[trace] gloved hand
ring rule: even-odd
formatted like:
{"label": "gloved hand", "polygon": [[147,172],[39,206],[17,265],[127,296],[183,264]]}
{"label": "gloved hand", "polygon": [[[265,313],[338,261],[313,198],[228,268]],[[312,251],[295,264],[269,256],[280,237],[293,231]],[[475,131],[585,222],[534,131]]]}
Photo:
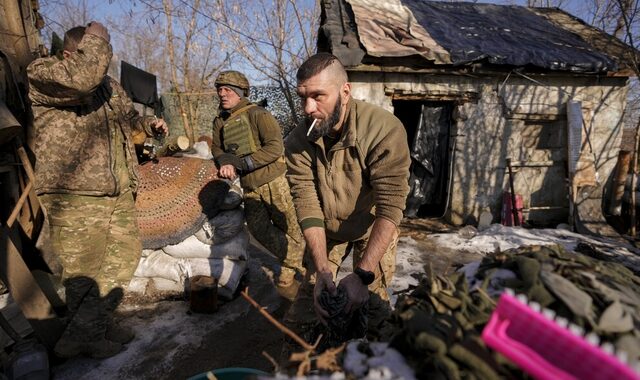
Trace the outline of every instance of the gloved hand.
{"label": "gloved hand", "polygon": [[219,167],[226,165],[231,165],[235,167],[239,171],[246,173],[250,172],[254,170],[254,165],[249,155],[244,157],[245,158],[241,158],[231,153],[224,153],[217,157],[217,162]]}
{"label": "gloved hand", "polygon": [[237,170],[242,170],[243,166],[242,159],[234,154],[228,153],[223,153],[223,154],[217,157],[217,161],[220,168],[221,167],[225,165],[230,165],[234,166]]}
{"label": "gloved hand", "polygon": [[347,295],[348,301],[344,311],[349,314],[358,309],[368,301],[369,297],[369,293],[367,285],[364,285],[361,279],[356,274],[352,273],[341,280],[338,287],[344,289]]}
{"label": "gloved hand", "polygon": [[322,307],[319,301],[322,291],[326,290],[333,296],[337,295],[337,290],[334,282],[333,281],[333,276],[331,272],[317,272],[316,277],[316,283],[314,287],[313,297],[314,299],[314,306],[317,316],[324,325],[328,325],[326,320],[329,316],[328,312]]}

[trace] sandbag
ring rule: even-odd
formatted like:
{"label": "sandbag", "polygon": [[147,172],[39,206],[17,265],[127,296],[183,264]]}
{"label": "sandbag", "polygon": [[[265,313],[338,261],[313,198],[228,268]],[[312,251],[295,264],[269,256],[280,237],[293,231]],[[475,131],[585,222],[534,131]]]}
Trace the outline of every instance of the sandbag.
{"label": "sandbag", "polygon": [[226,241],[238,234],[244,225],[244,212],[242,208],[237,208],[232,210],[222,211],[214,217],[203,223],[201,228],[194,235],[203,243],[212,245]]}
{"label": "sandbag", "polygon": [[183,263],[179,260],[159,250],[153,252],[146,257],[142,257],[134,274],[137,277],[160,277],[178,282],[183,282],[186,275],[186,271]]}
{"label": "sandbag", "polygon": [[190,277],[201,275],[211,276],[217,278],[219,287],[218,292],[219,296],[231,298],[246,270],[247,266],[247,262],[243,260],[217,259],[206,259],[196,258],[194,259],[182,259]]}
{"label": "sandbag", "polygon": [[140,294],[144,294],[146,291],[149,280],[149,278],[142,277],[138,277],[134,276],[131,280],[129,284],[128,283],[126,291]]}
{"label": "sandbag", "polygon": [[241,205],[243,198],[243,191],[240,185],[239,177],[236,180],[232,181],[225,180],[230,186],[229,190],[219,207],[222,210],[232,210],[237,208]]}
{"label": "sandbag", "polygon": [[247,262],[244,260],[237,260],[213,258],[214,259],[200,258],[175,258],[161,251],[155,251],[146,258],[142,258],[134,275],[136,277],[161,278],[181,284],[183,287],[186,278],[198,275],[203,275],[212,276],[218,279],[218,283],[220,287],[226,287],[230,292],[231,296],[235,291],[247,267]]}
{"label": "sandbag", "polygon": [[169,245],[162,248],[163,252],[175,258],[185,258],[189,257],[200,258],[208,258],[211,254],[211,244],[206,244],[197,239],[193,234],[181,242],[174,245]]}
{"label": "sandbag", "polygon": [[150,249],[143,249],[142,252],[141,257],[147,257],[154,252],[158,250]]}
{"label": "sandbag", "polygon": [[164,247],[163,251],[173,257],[178,258],[216,258],[241,259],[245,260],[248,258],[249,236],[245,229],[241,228],[235,236],[228,240],[220,244],[210,245],[204,243],[194,236],[190,236],[181,243]]}
{"label": "sandbag", "polygon": [[155,277],[148,280],[153,283],[151,284],[155,290],[165,292],[170,292],[183,293],[185,285],[181,282],[178,282],[159,277]]}

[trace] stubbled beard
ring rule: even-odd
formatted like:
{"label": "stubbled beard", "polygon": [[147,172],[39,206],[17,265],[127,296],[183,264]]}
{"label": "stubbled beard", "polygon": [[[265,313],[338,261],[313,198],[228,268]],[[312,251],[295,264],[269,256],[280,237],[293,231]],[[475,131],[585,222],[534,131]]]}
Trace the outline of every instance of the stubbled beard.
{"label": "stubbled beard", "polygon": [[339,95],[333,110],[331,114],[329,114],[327,118],[321,121],[318,121],[309,135],[310,139],[314,141],[321,137],[329,135],[333,127],[339,122],[340,118],[341,105],[342,103],[341,95]]}

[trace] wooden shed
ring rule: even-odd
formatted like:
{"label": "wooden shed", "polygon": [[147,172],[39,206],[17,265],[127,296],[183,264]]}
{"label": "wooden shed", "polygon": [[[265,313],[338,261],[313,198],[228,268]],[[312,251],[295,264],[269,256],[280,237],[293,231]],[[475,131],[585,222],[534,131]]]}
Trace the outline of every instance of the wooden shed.
{"label": "wooden shed", "polygon": [[629,78],[634,75],[622,58],[632,49],[619,40],[556,8],[529,8],[521,6],[415,0],[325,0],[322,5],[318,50],[335,54],[347,68],[354,97],[382,106],[398,116],[407,130],[412,156],[411,190],[405,211],[408,216],[443,216],[454,224],[474,224],[483,210],[490,210],[495,223],[499,221],[509,184],[508,165],[512,168],[515,191],[522,199],[524,219],[534,226],[576,222],[581,227],[604,222],[600,206],[617,159],[622,133]]}

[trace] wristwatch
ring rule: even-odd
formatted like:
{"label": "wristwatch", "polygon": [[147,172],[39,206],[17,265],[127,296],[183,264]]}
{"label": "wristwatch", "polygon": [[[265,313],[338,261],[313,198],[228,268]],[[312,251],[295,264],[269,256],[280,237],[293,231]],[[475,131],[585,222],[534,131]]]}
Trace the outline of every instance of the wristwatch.
{"label": "wristwatch", "polygon": [[375,276],[374,272],[368,271],[358,267],[356,267],[354,271],[355,274],[360,278],[364,285],[369,285],[374,282],[375,278]]}

